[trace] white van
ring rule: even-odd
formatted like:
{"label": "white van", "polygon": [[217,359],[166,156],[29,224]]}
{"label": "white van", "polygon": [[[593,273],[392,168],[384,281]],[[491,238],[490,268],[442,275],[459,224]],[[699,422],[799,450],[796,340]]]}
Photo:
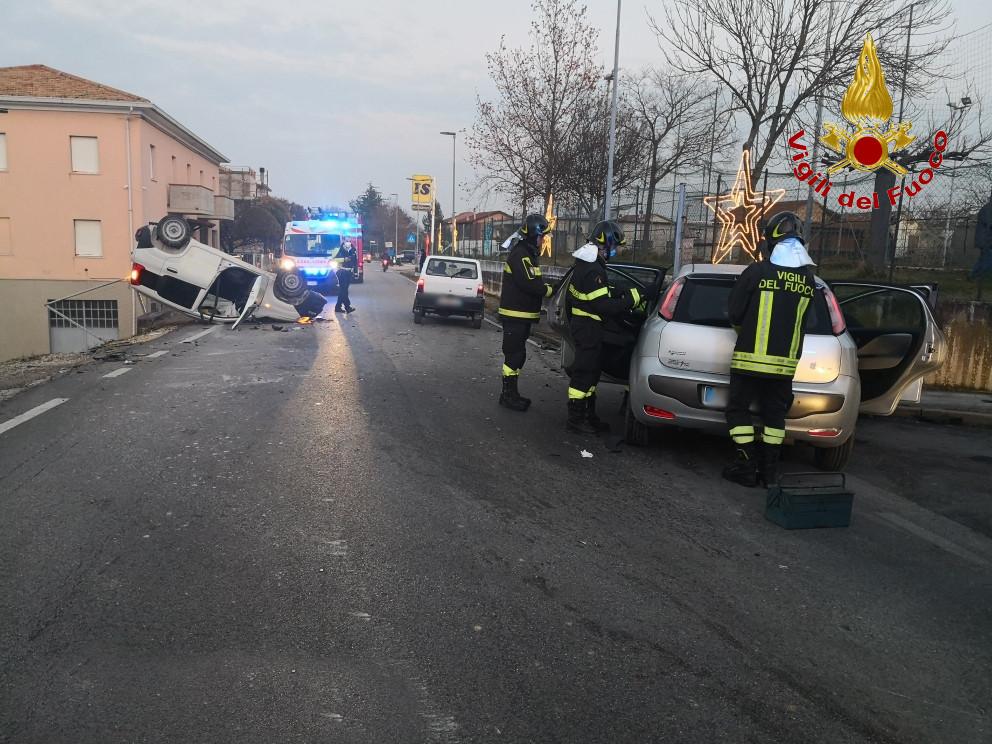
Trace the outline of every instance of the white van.
{"label": "white van", "polygon": [[454,315],[465,316],[473,320],[475,328],[481,328],[484,316],[484,290],[481,265],[477,259],[440,256],[429,256],[425,262],[418,280],[413,308],[414,322],[421,325],[425,314],[431,313],[444,317]]}

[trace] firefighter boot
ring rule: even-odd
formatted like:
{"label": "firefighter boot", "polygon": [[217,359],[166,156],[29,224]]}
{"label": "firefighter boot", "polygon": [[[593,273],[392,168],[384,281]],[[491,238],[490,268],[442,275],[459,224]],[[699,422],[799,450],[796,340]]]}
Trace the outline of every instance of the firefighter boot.
{"label": "firefighter boot", "polygon": [[587,403],[585,398],[580,399],[570,399],[568,402],[568,416],[565,426],[565,430],[572,433],[592,435],[596,434],[597,430],[590,422],[587,417]]}
{"label": "firefighter boot", "polygon": [[722,474],[723,478],[747,487],[753,487],[757,485],[757,464],[755,447],[753,443],[735,445],[734,461],[723,469]]}
{"label": "firefighter boot", "polygon": [[586,418],[589,424],[598,432],[604,432],[610,430],[610,425],[606,422],[599,418],[595,411],[596,399],[595,392],[590,396],[585,398],[586,404]]}
{"label": "firefighter boot", "polygon": [[781,449],[781,445],[771,445],[764,442],[761,447],[761,455],[760,480],[767,488],[777,484],[778,479],[778,463]]}
{"label": "firefighter boot", "polygon": [[520,396],[517,390],[517,376],[502,376],[502,391],[499,400],[499,404],[512,410],[523,412],[527,410],[530,404],[530,400]]}

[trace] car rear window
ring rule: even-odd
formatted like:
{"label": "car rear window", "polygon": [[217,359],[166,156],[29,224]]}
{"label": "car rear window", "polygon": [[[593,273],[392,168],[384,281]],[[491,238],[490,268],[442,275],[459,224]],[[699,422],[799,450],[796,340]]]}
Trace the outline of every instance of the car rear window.
{"label": "car rear window", "polygon": [[[727,310],[729,296],[737,277],[689,277],[685,282],[674,313],[674,321],[692,324],[722,327],[730,327]],[[828,310],[821,285],[817,283],[817,290],[806,317],[806,333],[831,334],[832,330]]]}
{"label": "car rear window", "polygon": [[425,270],[425,274],[432,276],[443,276],[451,278],[478,279],[478,267],[476,263],[468,261],[462,261],[451,259],[443,259],[431,258]]}

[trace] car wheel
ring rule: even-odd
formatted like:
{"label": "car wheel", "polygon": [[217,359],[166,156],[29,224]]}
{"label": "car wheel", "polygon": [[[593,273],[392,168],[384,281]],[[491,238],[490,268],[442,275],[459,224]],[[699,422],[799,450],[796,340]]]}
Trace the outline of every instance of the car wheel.
{"label": "car wheel", "polygon": [[473,321],[474,328],[479,329],[482,327],[484,317],[484,313],[481,312],[474,315],[474,323]]}
{"label": "car wheel", "polygon": [[650,442],[650,435],[651,431],[649,427],[640,422],[634,417],[628,393],[625,409],[625,422],[624,441],[632,446],[641,447],[648,446]]}
{"label": "car wheel", "polygon": [[423,320],[424,314],[423,310],[414,310],[414,324],[422,324]]}
{"label": "car wheel", "polygon": [[853,431],[851,435],[841,446],[829,448],[816,448],[814,451],[814,460],[816,465],[820,470],[827,471],[841,471],[845,469],[847,465],[851,454],[853,450],[855,436]]}
{"label": "car wheel", "polygon": [[185,247],[191,238],[191,231],[188,223],[183,217],[176,215],[169,215],[158,222],[157,233],[160,241],[168,247],[178,249]]}
{"label": "car wheel", "polygon": [[277,272],[273,287],[273,292],[277,299],[283,302],[294,305],[299,303],[308,290],[305,281],[299,271],[295,270],[289,271],[281,271]]}

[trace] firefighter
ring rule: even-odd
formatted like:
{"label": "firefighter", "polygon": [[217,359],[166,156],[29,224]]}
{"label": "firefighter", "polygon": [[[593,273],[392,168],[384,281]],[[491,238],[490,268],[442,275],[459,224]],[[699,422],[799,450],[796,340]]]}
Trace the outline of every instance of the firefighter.
{"label": "firefighter", "polygon": [[[780,449],[785,436],[785,417],[793,401],[792,382],[802,349],[807,311],[814,298],[815,280],[809,267],[814,265],[802,242],[803,221],[793,212],[781,212],[771,217],[764,231],[769,259],[750,265],[741,273],[728,299],[728,317],[738,336],[731,362],[729,396],[726,418],[735,449],[733,462],[721,472],[724,478],[748,487],[756,486],[760,481],[769,487],[776,481]],[[754,422],[750,409],[753,401],[758,401],[762,427],[759,465]]]}
{"label": "firefighter", "polygon": [[645,300],[635,287],[617,297],[611,296],[605,264],[615,253],[616,247],[626,243],[624,232],[616,222],[602,220],[594,228],[587,243],[572,253],[575,261],[571,274],[566,298],[567,316],[575,350],[574,362],[569,371],[568,411],[565,429],[570,432],[582,434],[594,434],[608,429],[609,425],[598,417],[595,411],[595,390],[601,374],[601,350],[604,333],[603,323],[606,318],[643,306]]}
{"label": "firefighter", "polygon": [[499,310],[503,331],[502,348],[504,359],[502,370],[502,389],[498,404],[516,411],[526,412],[532,401],[518,393],[518,379],[526,358],[526,342],[530,335],[532,323],[539,322],[542,300],[552,294],[553,286],[542,278],[539,262],[540,245],[543,237],[550,232],[549,222],[543,215],[533,214],[527,216],[516,234],[520,237],[511,248],[503,269]]}

